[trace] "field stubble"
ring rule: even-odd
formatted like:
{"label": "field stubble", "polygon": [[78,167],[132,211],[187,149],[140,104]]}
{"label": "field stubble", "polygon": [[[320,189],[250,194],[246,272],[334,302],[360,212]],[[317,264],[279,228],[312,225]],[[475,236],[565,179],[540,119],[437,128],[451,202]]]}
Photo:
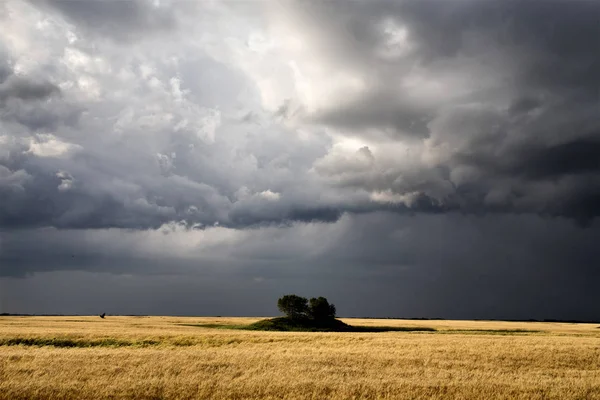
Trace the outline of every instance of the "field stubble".
{"label": "field stubble", "polygon": [[60,398],[65,399],[97,398],[170,399],[204,398],[209,399],[349,399],[423,398],[456,399],[474,398],[569,399],[600,399],[600,330],[593,324],[527,323],[471,321],[428,321],[343,319],[347,324],[363,326],[432,327],[436,332],[329,333],[295,332],[263,332],[208,328],[187,325],[245,325],[259,320],[254,318],[108,317],[104,320],[97,317],[0,317],[0,399]]}

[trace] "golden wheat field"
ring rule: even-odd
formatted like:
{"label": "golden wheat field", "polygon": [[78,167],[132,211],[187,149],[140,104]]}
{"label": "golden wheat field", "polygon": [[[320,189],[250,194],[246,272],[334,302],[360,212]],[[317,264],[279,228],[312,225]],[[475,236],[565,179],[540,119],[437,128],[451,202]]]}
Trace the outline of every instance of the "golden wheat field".
{"label": "golden wheat field", "polygon": [[247,331],[224,329],[218,325],[241,325],[253,322],[258,318],[147,317],[108,317],[104,319],[97,317],[0,317],[0,399],[92,399],[96,398],[159,399],[527,399],[600,399],[600,329],[594,324],[343,319],[347,324],[435,328],[429,332],[333,333]]}

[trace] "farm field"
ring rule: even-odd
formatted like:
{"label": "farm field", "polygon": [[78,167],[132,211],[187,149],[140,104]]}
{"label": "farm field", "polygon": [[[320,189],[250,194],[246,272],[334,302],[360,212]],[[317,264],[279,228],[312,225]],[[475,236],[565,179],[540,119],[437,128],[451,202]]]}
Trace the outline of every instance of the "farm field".
{"label": "farm field", "polygon": [[162,317],[20,317],[0,316],[0,399],[80,399],[103,398],[150,399],[418,399],[600,399],[600,331],[597,324],[474,321],[341,319],[346,323],[357,326],[381,326],[436,329],[432,331],[361,333],[268,332],[222,329],[228,325],[247,325],[260,318]]}

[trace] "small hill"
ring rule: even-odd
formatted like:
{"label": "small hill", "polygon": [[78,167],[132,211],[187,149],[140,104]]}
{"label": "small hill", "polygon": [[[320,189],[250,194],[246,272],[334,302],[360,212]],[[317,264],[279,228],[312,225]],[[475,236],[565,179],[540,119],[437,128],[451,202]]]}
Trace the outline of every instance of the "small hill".
{"label": "small hill", "polygon": [[246,327],[246,329],[253,330],[278,331],[300,331],[323,332],[345,332],[352,331],[352,327],[336,319],[330,319],[322,321],[317,321],[306,318],[301,318],[293,319],[286,317],[278,317],[276,318],[261,320]]}
{"label": "small hill", "polygon": [[427,327],[400,327],[378,326],[352,326],[336,319],[329,319],[320,321],[307,318],[300,318],[276,317],[278,318],[267,319],[259,321],[244,327],[241,329],[248,330],[275,331],[315,332],[374,332],[397,331],[435,331],[435,329]]}

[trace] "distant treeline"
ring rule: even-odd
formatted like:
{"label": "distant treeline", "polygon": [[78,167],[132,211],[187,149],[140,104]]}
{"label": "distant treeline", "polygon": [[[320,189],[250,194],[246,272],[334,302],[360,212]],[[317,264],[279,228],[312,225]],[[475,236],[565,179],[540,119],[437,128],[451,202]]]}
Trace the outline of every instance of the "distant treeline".
{"label": "distant treeline", "polygon": [[[89,314],[32,314],[12,313],[0,313],[0,316],[28,316],[35,317],[39,316],[56,317],[75,317],[94,316]],[[113,314],[110,316],[119,316],[140,317],[148,317],[151,315],[131,314]]]}
{"label": "distant treeline", "polygon": [[0,313],[0,316],[80,316],[82,315],[72,314],[67,315],[63,314],[30,314],[12,313]]}

